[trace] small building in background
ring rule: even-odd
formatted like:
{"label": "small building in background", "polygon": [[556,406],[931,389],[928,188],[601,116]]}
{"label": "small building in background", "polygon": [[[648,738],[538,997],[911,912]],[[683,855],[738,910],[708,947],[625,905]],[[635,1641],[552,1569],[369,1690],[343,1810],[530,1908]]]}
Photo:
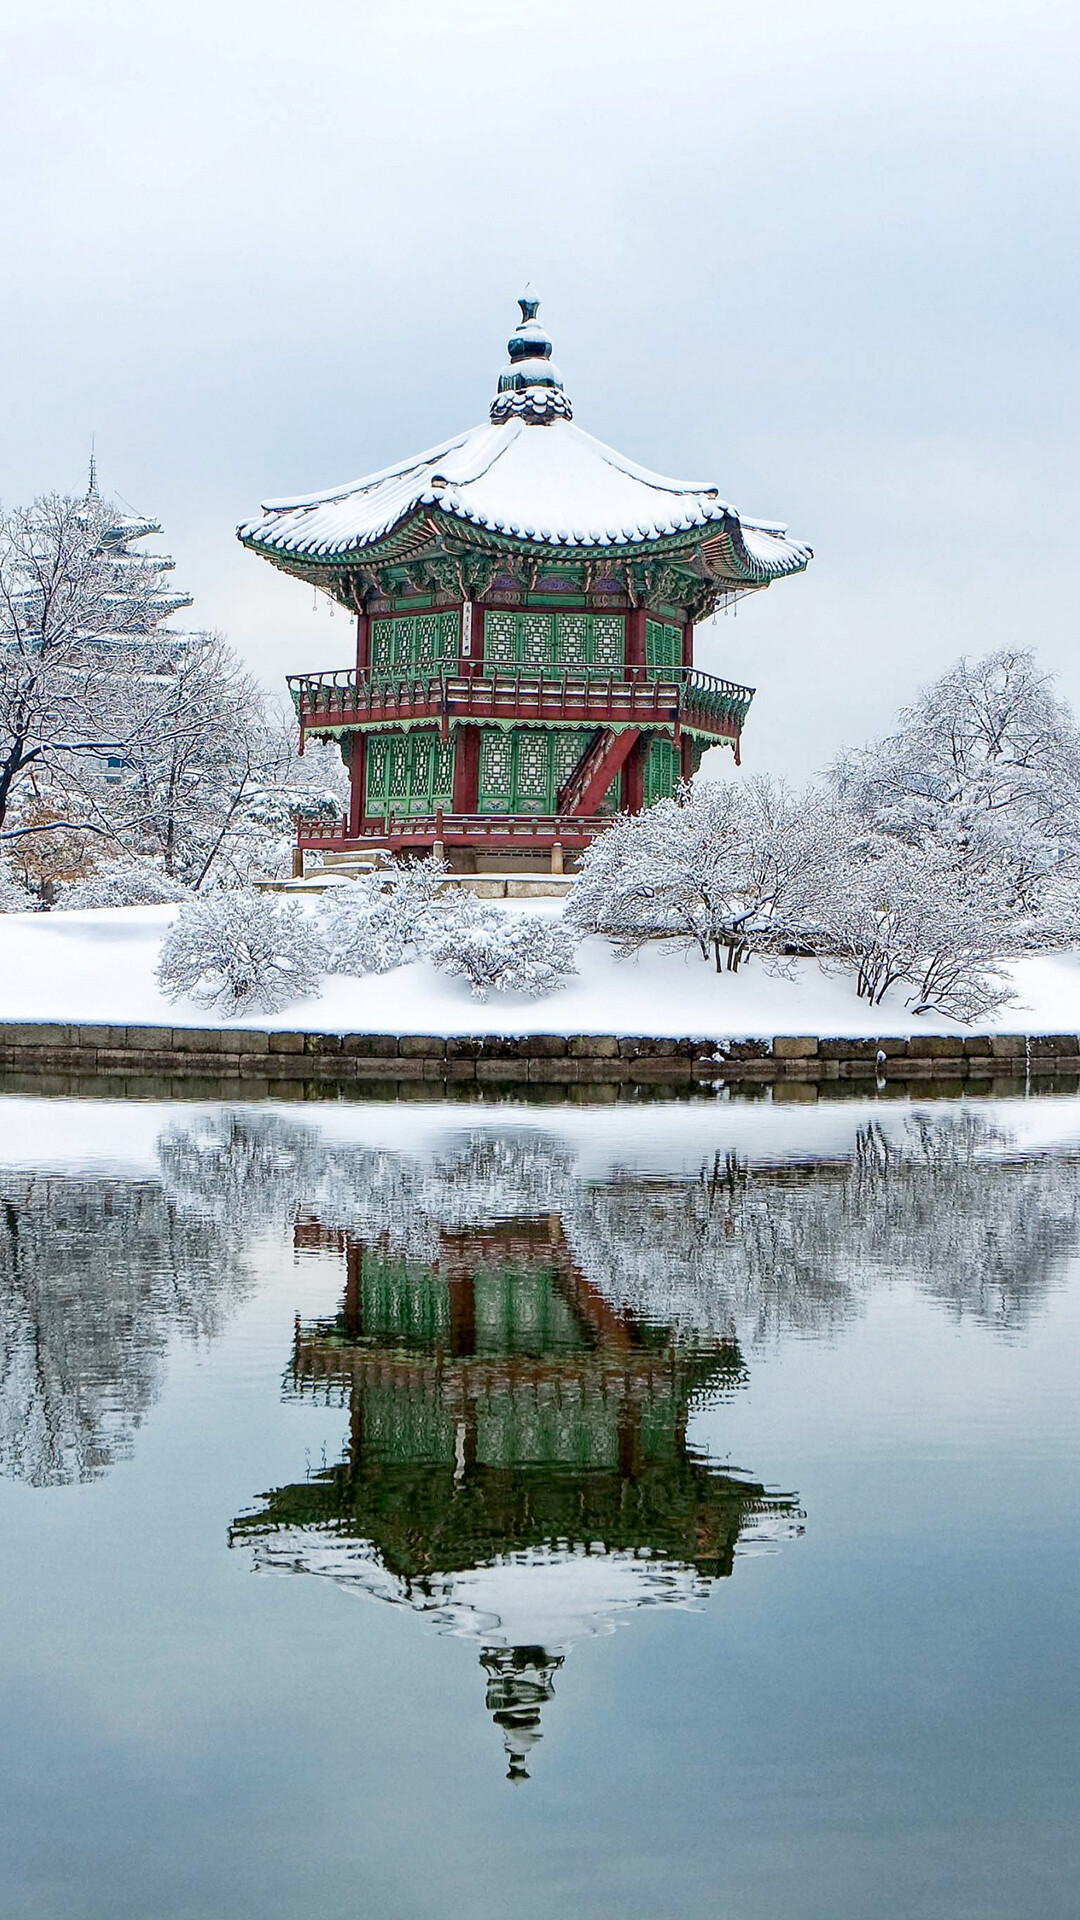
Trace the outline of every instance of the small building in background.
{"label": "small building in background", "polygon": [[639,467],[577,426],[534,297],[527,294],[487,421],[408,461],[326,493],[270,503],[238,532],[242,543],[278,567],[326,592],[357,617],[356,667],[290,678],[302,735],[339,739],[352,784],[348,815],[335,825],[300,823],[300,851],[443,851],[455,867],[553,864],[584,848],[614,810],[637,810],[676,791],[710,745],[729,745],[735,754],[754,690],[697,670],[693,658],[694,623],[806,565],[812,554],[776,524],[746,520],[707,483],[673,481]]}

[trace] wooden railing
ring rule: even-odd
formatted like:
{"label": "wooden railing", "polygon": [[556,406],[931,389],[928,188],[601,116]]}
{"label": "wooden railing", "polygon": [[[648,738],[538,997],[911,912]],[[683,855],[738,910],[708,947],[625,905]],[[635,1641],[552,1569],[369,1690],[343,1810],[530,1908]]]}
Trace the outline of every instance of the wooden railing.
{"label": "wooden railing", "polygon": [[609,670],[543,667],[464,674],[444,670],[421,675],[357,674],[349,670],[288,677],[302,729],[316,731],[358,725],[388,725],[427,718],[446,728],[450,720],[572,722],[584,725],[661,724],[737,738],[753,696],[754,690],[692,668],[621,667]]}
{"label": "wooden railing", "polygon": [[304,849],[331,851],[384,847],[476,846],[479,842],[493,852],[522,846],[526,843],[548,848],[557,842],[569,849],[583,849],[611,820],[611,814],[574,815],[462,814],[438,811],[428,815],[369,816],[360,821],[358,833],[350,834],[346,818],[330,823],[320,819],[298,820],[297,844]]}

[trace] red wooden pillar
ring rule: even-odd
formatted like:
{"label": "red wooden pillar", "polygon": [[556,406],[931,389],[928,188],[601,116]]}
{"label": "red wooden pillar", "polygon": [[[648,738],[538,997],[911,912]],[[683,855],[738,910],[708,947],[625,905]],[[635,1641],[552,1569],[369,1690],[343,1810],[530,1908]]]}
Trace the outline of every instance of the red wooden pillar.
{"label": "red wooden pillar", "polygon": [[370,664],[370,617],[365,613],[359,613],[357,621],[357,642],[356,665],[358,676],[368,671]]}
{"label": "red wooden pillar", "polygon": [[691,668],[693,664],[693,649],[694,627],[693,621],[689,620],[684,623],[683,629],[682,662],[684,668]]}
{"label": "red wooden pillar", "polygon": [[652,735],[643,731],[628,756],[623,775],[623,808],[629,812],[640,812],[645,803],[645,771]]}
{"label": "red wooden pillar", "polygon": [[349,838],[359,837],[365,810],[366,736],[360,732],[355,732],[349,735],[350,746],[349,763],[350,787],[349,820]]}
{"label": "red wooden pillar", "polygon": [[681,740],[680,753],[680,767],[681,779],[685,782],[691,779],[695,770],[694,761],[694,744],[690,736],[684,733]]}
{"label": "red wooden pillar", "polygon": [[646,613],[644,609],[634,609],[626,615],[626,640],[625,659],[628,667],[644,667],[646,663]]}
{"label": "red wooden pillar", "polygon": [[469,725],[456,728],[453,736],[455,744],[453,811],[457,814],[476,814],[479,810],[479,783],[481,730],[479,726]]}
{"label": "red wooden pillar", "polygon": [[485,610],[481,604],[474,603],[472,608],[471,651],[471,672],[475,675],[480,675],[483,671],[485,644],[484,627]]}

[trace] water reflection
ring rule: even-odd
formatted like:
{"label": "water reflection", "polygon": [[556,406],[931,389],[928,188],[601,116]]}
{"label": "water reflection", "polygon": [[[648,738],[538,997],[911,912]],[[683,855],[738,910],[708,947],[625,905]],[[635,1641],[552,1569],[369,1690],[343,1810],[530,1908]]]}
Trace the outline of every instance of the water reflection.
{"label": "water reflection", "polygon": [[733,1570],[737,1542],[786,1536],[800,1524],[796,1500],[709,1461],[686,1437],[692,1410],[742,1387],[747,1372],[737,1342],[618,1310],[583,1271],[558,1212],[443,1228],[427,1261],[395,1249],[388,1231],[373,1243],[306,1217],[295,1226],[297,1248],[337,1251],[346,1269],[344,1297],[337,1316],[297,1327],[286,1392],[340,1401],[349,1411],[349,1440],[340,1464],[275,1491],[233,1528],[233,1544],[252,1543],[262,1568],[315,1573],[430,1615],[440,1627],[479,1639],[489,1708],[504,1736],[510,1780],[524,1779],[556,1673],[576,1639],[606,1630],[620,1613],[648,1604],[694,1605]]}
{"label": "water reflection", "polygon": [[337,1137],[310,1117],[251,1107],[166,1116],[148,1177],[0,1171],[0,1472],[41,1487],[93,1479],[122,1457],[162,1387],[169,1339],[214,1340],[253,1282],[267,1235],[342,1266],[339,1312],[295,1327],[285,1397],[340,1406],[348,1424],[338,1464],[271,1491],[235,1522],[231,1538],[267,1570],[307,1571],[417,1612],[477,1641],[488,1708],[505,1741],[511,1778],[521,1778],[570,1647],[642,1605],[697,1606],[753,1544],[790,1538],[802,1523],[795,1497],[706,1456],[692,1440],[695,1411],[744,1389],[756,1351],[787,1338],[830,1335],[863,1311],[873,1288],[901,1280],[1000,1339],[1017,1336],[1080,1246],[1078,1152],[1022,1152],[1002,1110],[961,1107],[854,1120],[844,1145],[778,1159],[744,1151],[668,1156],[648,1144],[632,1170],[609,1159],[586,1177],[579,1141],[519,1120],[446,1117],[438,1140],[409,1151],[380,1144],[377,1108],[336,1119]]}
{"label": "water reflection", "polygon": [[0,1473],[41,1487],[92,1480],[131,1451],[133,1435],[160,1391],[167,1344],[174,1335],[197,1341],[213,1339],[253,1279],[240,1236],[228,1226],[177,1204],[160,1182],[59,1174],[39,1175],[0,1170]]}

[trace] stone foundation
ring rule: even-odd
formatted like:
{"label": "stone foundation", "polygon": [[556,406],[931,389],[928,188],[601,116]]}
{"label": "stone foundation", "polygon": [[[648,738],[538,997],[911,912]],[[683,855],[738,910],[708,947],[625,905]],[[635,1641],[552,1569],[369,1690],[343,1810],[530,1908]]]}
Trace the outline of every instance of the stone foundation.
{"label": "stone foundation", "polygon": [[437,1036],[41,1023],[0,1023],[0,1075],[4,1089],[59,1093],[98,1090],[120,1097],[247,1097],[314,1098],[352,1089],[356,1095],[473,1096],[513,1089],[516,1097],[595,1100],[734,1091],[791,1100],[887,1093],[1008,1095],[1030,1091],[1080,1091],[1080,1036],[1075,1034],[882,1037],[859,1039],[791,1035],[741,1041],[613,1035]]}

